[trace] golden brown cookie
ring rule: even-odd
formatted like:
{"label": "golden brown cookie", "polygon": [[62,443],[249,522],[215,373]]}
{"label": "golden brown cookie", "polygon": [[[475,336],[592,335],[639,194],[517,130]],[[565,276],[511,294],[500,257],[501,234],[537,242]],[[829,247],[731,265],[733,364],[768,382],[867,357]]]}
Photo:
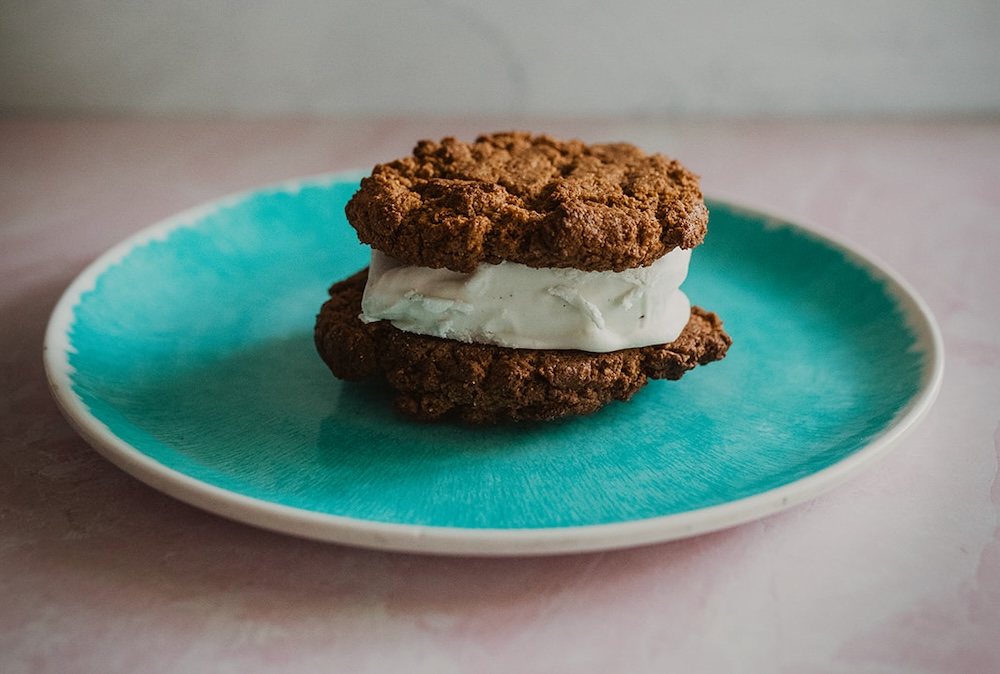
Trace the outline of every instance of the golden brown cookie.
{"label": "golden brown cookie", "polygon": [[513,349],[489,345],[466,343],[403,332],[385,321],[366,324],[359,319],[367,269],[329,288],[330,299],[322,306],[314,329],[317,350],[336,377],[353,381],[382,375],[397,392],[395,405],[402,413],[419,420],[455,419],[478,424],[523,420],[548,420],[568,415],[592,413],[613,400],[628,400],[652,378],[678,379],[689,369],[723,358],[731,342],[716,314],[693,307],[689,323],[673,343],[601,353],[566,350]]}
{"label": "golden brown cookie", "polygon": [[659,154],[648,154],[627,143],[587,145],[578,140],[566,141],[520,132],[507,132],[480,136],[473,144],[448,137],[439,142],[419,141],[412,155],[375,167],[345,209],[361,241],[407,264],[471,273],[480,263],[518,262],[529,266],[574,268],[586,271],[616,271],[648,265],[674,248],[693,248],[704,239],[708,217],[697,177],[676,161]]}

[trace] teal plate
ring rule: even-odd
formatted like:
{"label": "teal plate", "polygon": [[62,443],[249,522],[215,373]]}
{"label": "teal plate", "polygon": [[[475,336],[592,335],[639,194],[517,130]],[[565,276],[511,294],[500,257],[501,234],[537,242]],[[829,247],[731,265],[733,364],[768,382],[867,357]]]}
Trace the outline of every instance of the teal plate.
{"label": "teal plate", "polygon": [[56,400],[82,436],[109,460],[156,489],[216,514],[262,527],[310,538],[394,550],[457,554],[535,554],[605,549],[674,539],[750,521],[803,501],[842,483],[881,456],[928,411],[940,385],[943,363],[940,335],[926,306],[898,276],[870,258],[800,225],[720,201],[710,201],[710,234],[694,254],[685,290],[695,303],[720,313],[734,342],[727,359],[690,372],[679,382],[654,381],[627,403],[614,403],[595,415],[552,422],[480,428],[412,423],[395,416],[384,385],[334,380],[312,347],[312,322],[330,284],[366,265],[368,254],[344,219],[343,208],[360,179],[355,174],[317,177],[230,197],[156,224],[110,250],[76,278],[53,312],[46,337],[45,364]]}

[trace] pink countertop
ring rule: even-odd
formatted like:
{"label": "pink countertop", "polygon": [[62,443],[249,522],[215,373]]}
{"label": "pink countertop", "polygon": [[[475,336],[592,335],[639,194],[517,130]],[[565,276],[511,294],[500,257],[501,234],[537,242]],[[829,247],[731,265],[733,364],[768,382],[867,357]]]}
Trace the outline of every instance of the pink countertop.
{"label": "pink countertop", "polygon": [[[797,673],[1000,672],[1000,299],[1000,122],[634,122],[470,120],[322,121],[173,121],[0,119],[0,672],[480,672],[793,672]],[[41,362],[43,332],[53,304],[72,279],[100,253],[127,235],[176,211],[236,191],[307,174],[362,167],[406,153],[417,138],[475,134],[513,125],[592,141],[625,140],[676,156],[701,175],[705,190],[812,223],[871,252],[902,274],[935,311],[946,343],[946,373],[939,399],[923,423],[876,466],[829,494],[769,518],[698,538],[620,551],[536,558],[458,558],[392,554],[295,539],[223,520],[163,496],[97,456],[64,421],[48,391]]]}

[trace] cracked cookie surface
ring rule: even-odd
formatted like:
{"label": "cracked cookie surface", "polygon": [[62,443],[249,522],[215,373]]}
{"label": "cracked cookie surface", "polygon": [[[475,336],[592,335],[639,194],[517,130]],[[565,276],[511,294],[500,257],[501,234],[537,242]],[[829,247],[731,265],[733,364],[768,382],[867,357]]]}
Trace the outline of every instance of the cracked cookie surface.
{"label": "cracked cookie surface", "polygon": [[614,400],[628,400],[652,378],[678,379],[691,368],[723,358],[731,342],[717,315],[693,306],[690,321],[677,339],[670,343],[605,353],[553,350],[514,349],[482,344],[472,344],[403,332],[385,321],[365,324],[358,317],[367,274],[366,269],[330,287],[329,298],[318,315],[314,335],[318,352],[336,377],[350,381],[382,376],[396,391],[395,405],[405,416],[424,421],[451,419],[477,424],[527,420],[547,420],[564,416],[591,413]]}
{"label": "cracked cookie surface", "polygon": [[616,271],[648,265],[676,247],[693,248],[704,239],[708,218],[697,176],[676,161],[659,154],[648,154],[628,143],[588,144],[521,132],[508,132],[482,135],[470,144],[448,137],[439,142],[420,140],[410,156],[376,166],[344,209],[361,241],[407,264],[471,273],[480,263],[518,262],[532,267],[566,267],[589,271]]}

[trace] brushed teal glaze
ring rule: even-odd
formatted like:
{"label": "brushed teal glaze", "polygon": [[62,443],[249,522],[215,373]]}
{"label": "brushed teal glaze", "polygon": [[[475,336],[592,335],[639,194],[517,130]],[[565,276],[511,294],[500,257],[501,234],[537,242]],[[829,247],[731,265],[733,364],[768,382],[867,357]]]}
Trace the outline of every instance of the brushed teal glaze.
{"label": "brushed teal glaze", "polygon": [[482,429],[408,423],[393,415],[384,385],[335,381],[315,353],[311,327],[328,285],[365,265],[367,255],[341,213],[357,183],[315,181],[296,191],[266,190],[202,214],[162,239],[139,245],[99,276],[95,288],[80,298],[71,335],[72,387],[97,418],[140,452],[197,480],[269,502],[365,520],[458,527],[527,528],[622,522],[698,509],[757,494],[815,473],[866,446],[914,400],[925,376],[924,359],[898,302],[877,272],[808,232],[720,203],[711,203],[710,236],[695,252],[685,289],[694,302],[720,313],[735,342],[726,360],[690,372],[681,382],[653,382],[633,399],[584,418]]}

